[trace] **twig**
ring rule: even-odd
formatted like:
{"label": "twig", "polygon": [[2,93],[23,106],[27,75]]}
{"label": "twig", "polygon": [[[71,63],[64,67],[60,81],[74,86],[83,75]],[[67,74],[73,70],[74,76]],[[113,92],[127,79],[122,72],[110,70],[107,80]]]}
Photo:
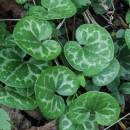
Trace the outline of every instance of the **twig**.
{"label": "twig", "polygon": [[[60,24],[59,22],[59,24],[56,28],[56,29],[60,29],[63,24],[65,20],[65,17]],[[56,65],[60,65],[57,58],[55,58],[54,61],[56,64]],[[48,39],[51,39],[52,35],[51,37]]]}
{"label": "twig", "polygon": [[89,11],[88,9],[86,12],[86,13],[90,20],[93,24],[99,25],[95,20]]}
{"label": "twig", "polygon": [[111,125],[104,129],[105,130],[106,130],[120,121],[126,117],[130,115],[130,113],[128,113],[128,114],[121,118]]}
{"label": "twig", "polygon": [[90,21],[85,12],[83,14],[84,18],[88,24],[89,22],[90,24]]}
{"label": "twig", "polygon": [[33,0],[33,3],[36,7],[36,3],[35,0]]}
{"label": "twig", "polygon": [[101,13],[101,16],[110,24],[108,25],[112,25],[115,29],[118,29],[112,22],[103,15]]}
{"label": "twig", "polygon": [[55,57],[54,62],[57,64],[55,65],[60,65],[58,59],[56,58]]}
{"label": "twig", "polygon": [[5,21],[18,21],[22,19],[0,19],[0,22]]}
{"label": "twig", "polygon": [[[65,20],[65,17],[60,24],[59,22],[59,24],[56,28],[56,29],[60,29],[63,24]],[[53,38],[52,37],[51,35],[49,39]]]}
{"label": "twig", "polygon": [[60,24],[59,22],[59,24],[56,28],[56,29],[60,29],[63,24],[65,20],[65,17]]}

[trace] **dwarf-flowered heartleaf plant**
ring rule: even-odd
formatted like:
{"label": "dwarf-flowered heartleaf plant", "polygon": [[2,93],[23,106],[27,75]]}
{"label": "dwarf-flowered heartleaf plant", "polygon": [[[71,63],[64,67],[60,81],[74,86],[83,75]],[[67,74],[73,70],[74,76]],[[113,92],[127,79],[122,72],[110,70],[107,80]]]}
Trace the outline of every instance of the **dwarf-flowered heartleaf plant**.
{"label": "dwarf-flowered heartleaf plant", "polygon": [[39,19],[48,20],[56,19],[67,18],[73,16],[76,12],[76,8],[73,3],[69,0],[41,0],[41,2],[42,6],[32,6],[29,10],[29,14]]}
{"label": "dwarf-flowered heartleaf plant", "polygon": [[64,49],[65,56],[68,61],[72,67],[76,69],[76,70],[83,71],[85,76],[92,76],[97,74],[100,72],[109,65],[110,61],[113,59],[114,51],[114,47],[110,34],[103,28],[99,26],[91,24],[85,24],[78,27],[78,29],[76,31],[76,37],[78,42],[74,41],[70,41],[65,44]]}
{"label": "dwarf-flowered heartleaf plant", "polygon": [[52,40],[46,40],[51,36],[52,30],[52,28],[49,22],[48,21],[40,20],[31,16],[26,16],[28,17],[25,17],[18,22],[14,29],[14,37],[17,45],[28,54],[35,58],[42,60],[46,60],[45,61],[54,59],[55,58],[61,53],[61,48],[60,44],[56,41]]}
{"label": "dwarf-flowered heartleaf plant", "polygon": [[67,96],[74,95],[76,92],[79,86],[76,76],[71,70],[63,66],[54,66],[44,71],[40,76],[36,82],[35,89],[36,99],[39,106],[43,114],[48,118],[53,119],[58,117],[64,112],[65,108],[65,104],[63,98],[60,96],[58,95]]}
{"label": "dwarf-flowered heartleaf plant", "polygon": [[29,61],[24,61],[24,57],[26,56],[26,52],[25,54],[19,47],[12,47],[0,46],[0,81],[4,82],[5,84],[9,86],[23,88],[34,87],[35,82],[38,77],[41,73],[41,72],[50,66],[51,66],[51,61],[45,61],[37,60],[33,58],[30,58]]}
{"label": "dwarf-flowered heartleaf plant", "polygon": [[90,118],[90,115],[94,113],[95,114],[95,118],[98,123],[105,126],[109,125],[113,123],[117,120],[119,116],[120,110],[119,104],[117,102],[113,97],[106,93],[102,92],[92,91],[93,92],[88,92],[81,95],[72,102],[69,107],[68,116],[69,119],[76,124],[82,124]]}
{"label": "dwarf-flowered heartleaf plant", "polygon": [[[77,28],[75,40],[66,42],[64,38],[64,44],[61,43],[63,39],[59,39],[59,36],[63,35],[58,28],[56,29],[51,21],[52,20],[58,22],[60,21],[56,19],[68,18],[76,14],[76,10],[80,8],[82,10],[78,12],[85,12],[90,4],[96,13],[101,14],[108,11],[111,4],[112,0],[104,0],[100,1],[94,0],[50,0],[40,0],[41,4],[35,3],[38,4],[29,8],[29,16],[23,17],[15,26],[12,35],[6,30],[6,26],[4,22],[0,22],[0,80],[3,86],[0,85],[0,103],[8,106],[22,110],[32,110],[38,107],[45,118],[52,119],[59,118],[59,130],[97,130],[99,124],[105,126],[110,125],[118,119],[120,112],[119,104],[124,104],[124,98],[123,94],[130,94],[130,83],[123,83],[120,86],[120,78],[129,79],[130,75],[130,50],[129,52],[130,44],[130,33],[129,28],[121,33],[117,32],[114,44],[111,36],[106,29],[98,25],[90,24],[83,24]],[[106,86],[112,92],[111,95],[104,92],[99,92],[101,86]],[[125,31],[125,37],[123,40],[123,45],[118,45],[118,38],[124,37],[124,33]],[[15,0],[22,4],[27,0]],[[76,7],[72,2],[77,3],[79,7]],[[87,91],[83,95],[82,89]],[[79,89],[80,85],[85,88]],[[68,31],[66,28],[64,32]],[[120,62],[115,58],[117,57]],[[86,7],[83,10],[82,7]],[[52,62],[54,66],[52,68]]]}

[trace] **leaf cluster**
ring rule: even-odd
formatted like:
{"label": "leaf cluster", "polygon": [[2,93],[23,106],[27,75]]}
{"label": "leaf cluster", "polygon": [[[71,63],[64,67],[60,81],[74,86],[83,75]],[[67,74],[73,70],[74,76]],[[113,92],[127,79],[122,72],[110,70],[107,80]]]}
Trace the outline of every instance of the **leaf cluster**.
{"label": "leaf cluster", "polygon": [[[5,23],[0,23],[0,40],[1,38],[0,47],[0,81],[6,85],[4,86],[0,85],[0,103],[8,106],[22,110],[32,110],[38,107],[43,115],[48,119],[52,119],[59,118],[59,130],[97,130],[99,125],[107,126],[112,124],[119,118],[120,110],[120,105],[124,104],[125,102],[123,94],[130,94],[130,83],[126,81],[130,78],[130,33],[130,29],[117,31],[115,39],[113,39],[108,31],[104,28],[98,25],[90,24],[83,24],[77,28],[75,34],[76,40],[71,40],[69,41],[65,40],[63,44],[58,38],[62,33],[58,26],[57,29],[53,21],[59,19],[63,19],[68,18],[78,13],[78,9],[84,6],[88,8],[91,5],[97,14],[102,14],[107,11],[105,7],[110,7],[112,0],[106,0],[99,1],[95,0],[82,0],[84,1],[76,0],[41,0],[41,5],[31,6],[28,11],[29,15],[21,19],[15,26],[12,34],[7,31]],[[100,91],[101,87],[106,87],[109,93]],[[21,4],[26,3],[26,0],[16,0],[17,3]],[[126,22],[130,24],[129,13],[126,16]],[[83,88],[85,92],[79,92],[80,88]]]}

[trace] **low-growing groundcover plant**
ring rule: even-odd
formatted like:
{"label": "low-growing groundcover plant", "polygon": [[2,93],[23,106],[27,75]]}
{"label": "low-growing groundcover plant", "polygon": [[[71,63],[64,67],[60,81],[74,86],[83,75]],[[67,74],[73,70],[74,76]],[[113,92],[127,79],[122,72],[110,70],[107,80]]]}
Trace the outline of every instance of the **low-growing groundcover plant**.
{"label": "low-growing groundcover plant", "polygon": [[[125,103],[123,94],[130,94],[130,83],[125,81],[130,78],[130,39],[130,30],[128,29],[119,37],[117,36],[113,39],[108,31],[104,28],[98,25],[88,23],[80,25],[76,30],[75,34],[76,40],[70,40],[63,43],[52,35],[56,29],[54,26],[54,20],[66,18],[70,17],[81,11],[79,8],[85,7],[85,11],[91,5],[93,5],[93,10],[98,14],[102,14],[106,12],[104,6],[108,7],[112,4],[112,0],[104,0],[103,2],[94,0],[87,0],[81,1],[77,0],[42,0],[40,5],[31,6],[28,11],[28,16],[23,17],[15,26],[12,34],[6,30],[6,24],[3,22],[0,23],[0,32],[1,36],[0,49],[0,80],[2,83],[0,86],[0,103],[8,106],[22,110],[31,110],[38,108],[46,119],[54,119],[59,118],[59,130],[98,130],[99,125],[108,126],[112,124],[118,120],[120,113],[120,105]],[[8,121],[9,119],[5,113],[3,120],[7,122],[8,126],[5,127],[1,125],[0,129],[9,130],[12,128]],[[16,0],[17,3],[22,4],[26,3],[26,0]],[[101,90],[101,87],[106,87],[110,91],[106,92]],[[126,20],[128,24],[130,23],[129,16],[129,12],[126,17]],[[55,60],[60,60],[60,64],[53,64]],[[79,92],[79,88],[84,88],[85,92]],[[4,82],[5,86],[1,86]]]}

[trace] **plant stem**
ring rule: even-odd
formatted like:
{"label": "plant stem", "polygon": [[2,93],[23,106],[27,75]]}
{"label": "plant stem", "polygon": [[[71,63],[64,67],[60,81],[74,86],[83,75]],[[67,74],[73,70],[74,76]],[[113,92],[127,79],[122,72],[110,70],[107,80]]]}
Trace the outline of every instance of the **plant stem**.
{"label": "plant stem", "polygon": [[22,19],[0,19],[0,22],[5,21],[18,21]]}
{"label": "plant stem", "polygon": [[65,17],[60,24],[59,22],[59,24],[56,28],[56,29],[60,29],[63,24],[65,20]]}
{"label": "plant stem", "polygon": [[55,57],[54,62],[57,64],[55,65],[60,65],[58,59],[56,58]]}
{"label": "plant stem", "polygon": [[90,10],[86,10],[86,13],[92,24],[93,23],[94,24],[99,25],[95,20],[89,11]]}
{"label": "plant stem", "polygon": [[130,113],[128,113],[128,114],[121,118],[111,125],[104,129],[105,130],[106,130],[120,121],[126,117],[130,115]]}
{"label": "plant stem", "polygon": [[90,21],[85,12],[83,14],[84,18],[87,23],[90,23]]}
{"label": "plant stem", "polygon": [[35,0],[33,0],[33,3],[36,7],[36,3]]}

